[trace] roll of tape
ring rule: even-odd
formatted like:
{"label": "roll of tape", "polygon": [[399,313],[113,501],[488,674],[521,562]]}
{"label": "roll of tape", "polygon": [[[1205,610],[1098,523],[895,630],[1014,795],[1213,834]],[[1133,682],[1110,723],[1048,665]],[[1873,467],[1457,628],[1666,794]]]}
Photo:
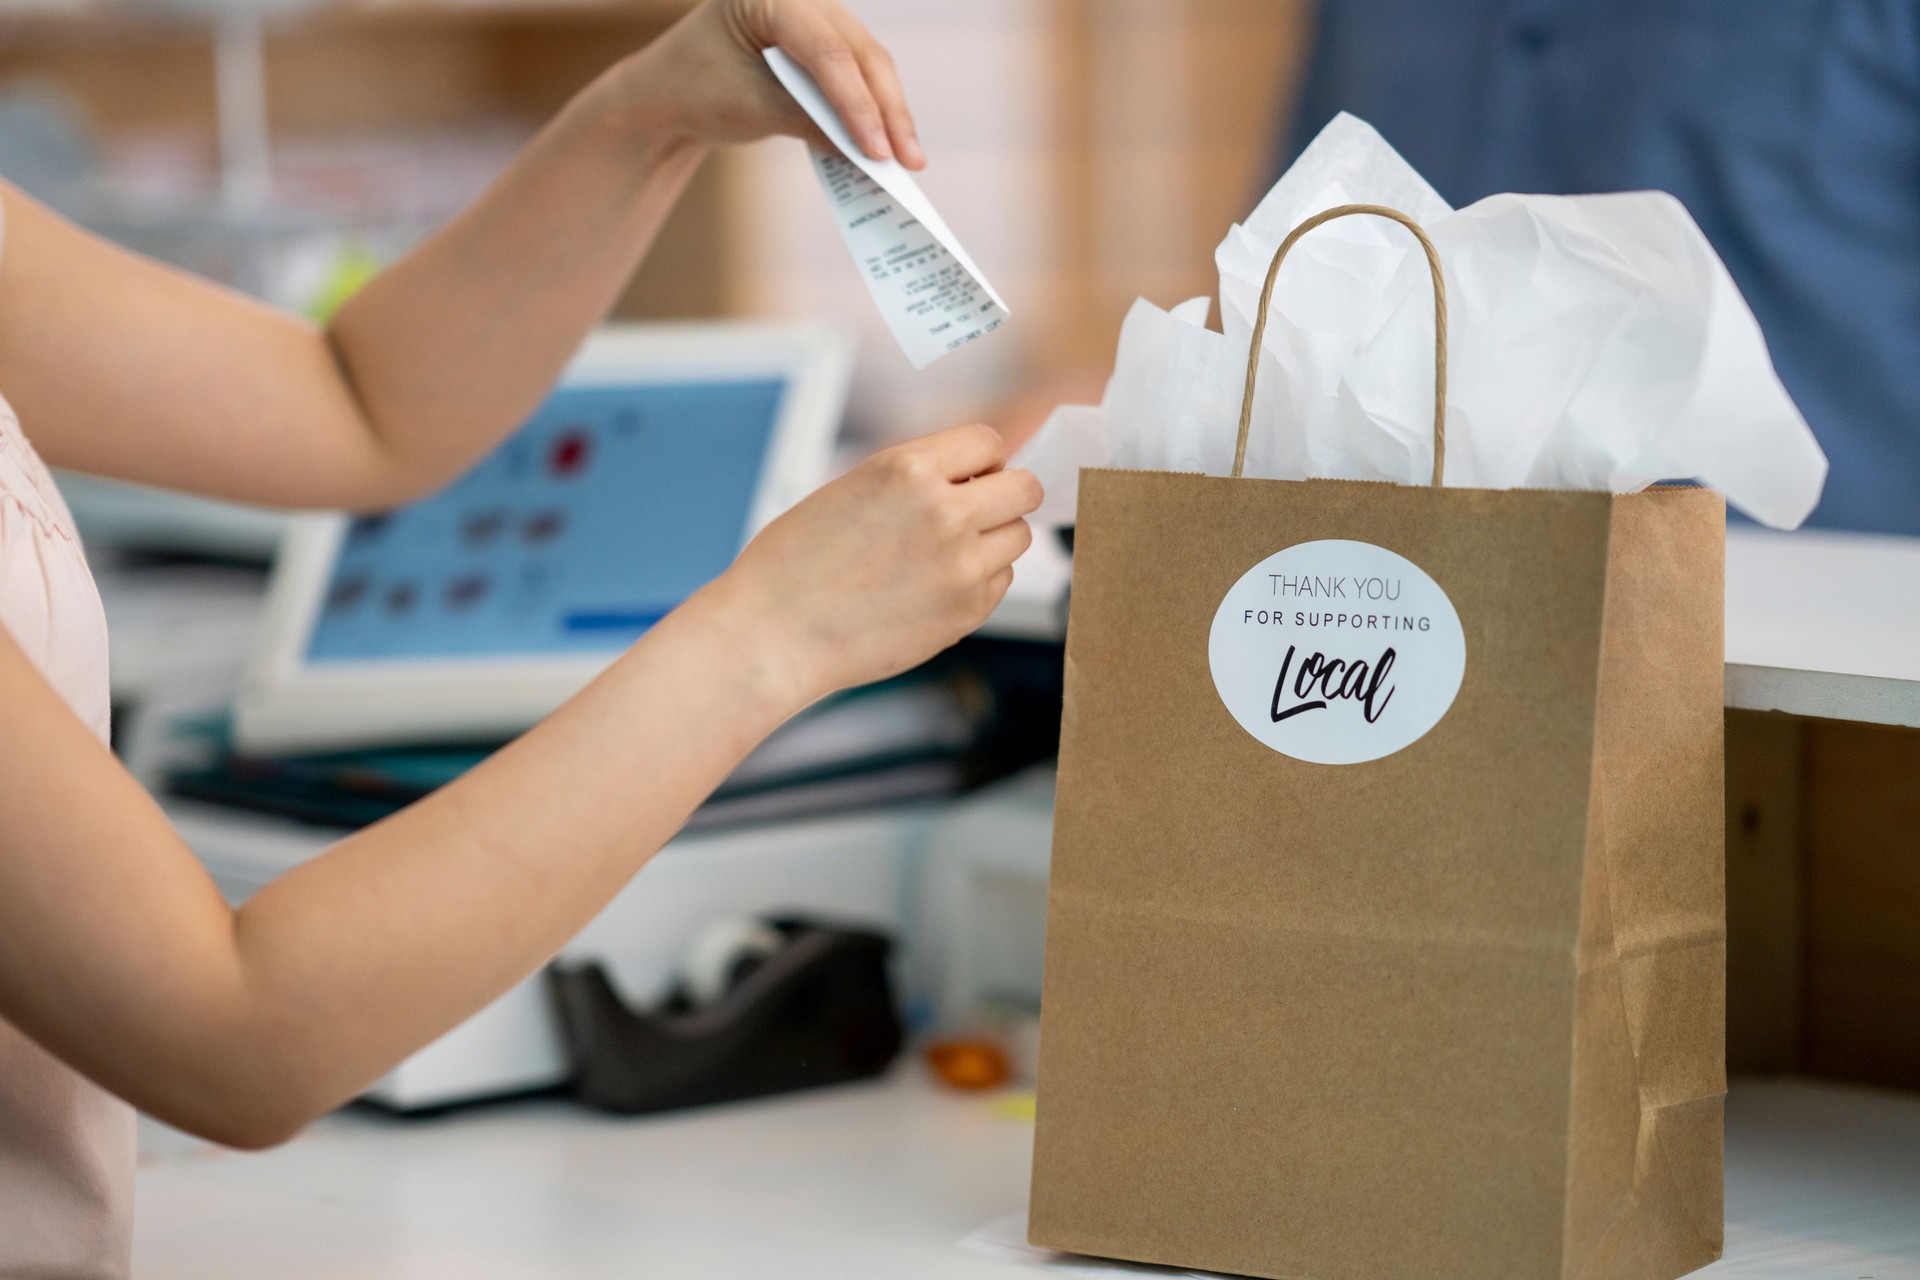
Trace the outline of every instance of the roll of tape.
{"label": "roll of tape", "polygon": [[785,939],[780,931],[763,920],[751,917],[732,917],[713,922],[698,933],[687,951],[682,969],[683,990],[693,1007],[704,1008],[719,1002],[732,988],[744,968],[768,958],[783,946]]}

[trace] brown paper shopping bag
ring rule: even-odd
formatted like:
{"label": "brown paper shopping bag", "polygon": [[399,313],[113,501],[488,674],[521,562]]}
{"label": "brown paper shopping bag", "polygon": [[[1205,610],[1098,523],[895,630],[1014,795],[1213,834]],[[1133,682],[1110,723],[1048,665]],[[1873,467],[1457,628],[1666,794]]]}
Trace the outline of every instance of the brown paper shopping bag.
{"label": "brown paper shopping bag", "polygon": [[1081,477],[1046,954],[1030,1238],[1061,1249],[1260,1276],[1366,1280],[1484,1278],[1666,1280],[1720,1255],[1723,1067],[1722,504],[1710,491],[1668,487],[1637,494],[1441,489],[1446,306],[1438,257],[1417,226],[1392,210],[1352,205],[1310,219],[1281,246],[1266,281],[1262,327],[1281,260],[1298,237],[1327,218],[1360,211],[1395,218],[1419,235],[1432,269],[1438,334],[1434,487],[1089,470]]}

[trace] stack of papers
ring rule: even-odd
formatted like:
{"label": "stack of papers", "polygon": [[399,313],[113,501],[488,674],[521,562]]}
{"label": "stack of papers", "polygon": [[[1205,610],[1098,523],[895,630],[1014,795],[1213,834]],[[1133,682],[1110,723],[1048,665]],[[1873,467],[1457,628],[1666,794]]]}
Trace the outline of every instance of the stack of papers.
{"label": "stack of papers", "polygon": [[[791,819],[904,800],[955,794],[971,779],[970,758],[993,714],[993,697],[973,681],[921,673],[837,695],[800,714],[762,742],[691,818],[686,829]],[[252,755],[233,751],[224,716],[181,727],[180,732],[201,742],[195,760],[170,772],[164,786],[172,795],[334,827],[354,829],[379,820],[458,777],[491,754],[492,745],[431,745],[287,756]]]}

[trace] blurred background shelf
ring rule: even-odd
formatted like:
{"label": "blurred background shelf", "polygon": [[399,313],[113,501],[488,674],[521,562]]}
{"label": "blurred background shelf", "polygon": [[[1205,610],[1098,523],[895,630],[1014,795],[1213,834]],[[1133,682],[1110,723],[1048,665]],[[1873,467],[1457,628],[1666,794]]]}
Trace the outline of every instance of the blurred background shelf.
{"label": "blurred background shelf", "polygon": [[[804,318],[846,326],[862,343],[844,436],[848,455],[971,417],[992,421],[1017,442],[1060,400],[1097,400],[1124,311],[1139,294],[1165,305],[1211,291],[1211,245],[1265,186],[1305,39],[1307,0],[983,0],[964,6],[869,0],[855,8],[897,56],[933,161],[923,184],[1011,303],[1015,320],[998,336],[916,374],[893,343],[845,254],[801,148],[784,139],[715,153],[701,170],[613,311],[617,319]],[[320,320],[368,276],[469,202],[568,97],[690,10],[688,0],[27,0],[0,13],[0,175],[110,239]],[[262,561],[274,543],[273,522],[260,514],[93,482],[72,489],[90,547],[125,545],[133,525],[205,532],[236,559]],[[217,14],[258,13],[259,35],[228,29],[227,153],[259,140],[252,179],[223,170]],[[250,64],[261,92],[245,93]]]}
{"label": "blurred background shelf", "polygon": [[[1137,294],[1167,305],[1210,290],[1212,245],[1271,179],[1273,148],[1301,55],[1308,7],[1302,0],[986,0],[963,6],[872,0],[855,8],[897,55],[933,162],[924,185],[1009,300],[1016,318],[1002,339],[967,350],[916,378],[887,338],[843,252],[800,149],[780,142],[719,153],[703,170],[617,309],[622,317],[820,316],[851,321],[868,337],[851,428],[874,442],[914,434],[955,417],[991,414],[1019,432],[1063,394],[1097,397],[1123,312]],[[594,76],[657,35],[692,6],[681,0],[292,0],[296,10],[265,18],[265,95],[273,148],[273,210],[307,227],[356,234],[380,257],[390,256],[469,199],[533,130]],[[216,185],[217,121],[212,25],[201,15],[220,0],[142,0],[141,4],[26,0],[0,16],[0,96],[12,107],[27,99],[65,125],[89,165],[121,196],[100,229],[293,306],[303,304],[300,270],[248,271],[141,234],[142,224],[202,214]],[[17,116],[9,115],[0,173],[59,205],[61,192],[22,158]]]}

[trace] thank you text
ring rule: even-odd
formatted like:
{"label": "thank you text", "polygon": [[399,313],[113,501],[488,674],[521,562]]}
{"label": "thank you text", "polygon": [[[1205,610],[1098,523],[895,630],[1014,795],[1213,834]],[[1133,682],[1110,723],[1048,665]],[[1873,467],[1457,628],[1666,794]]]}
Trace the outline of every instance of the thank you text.
{"label": "thank you text", "polygon": [[1285,548],[1243,573],[1222,599],[1210,631],[1209,656],[1214,682],[1225,707],[1242,728],[1273,749],[1298,759],[1327,764],[1360,763],[1397,752],[1426,734],[1449,710],[1464,677],[1465,647],[1461,623],[1447,595],[1431,577],[1404,556],[1374,544],[1348,540],[1316,540]]}

